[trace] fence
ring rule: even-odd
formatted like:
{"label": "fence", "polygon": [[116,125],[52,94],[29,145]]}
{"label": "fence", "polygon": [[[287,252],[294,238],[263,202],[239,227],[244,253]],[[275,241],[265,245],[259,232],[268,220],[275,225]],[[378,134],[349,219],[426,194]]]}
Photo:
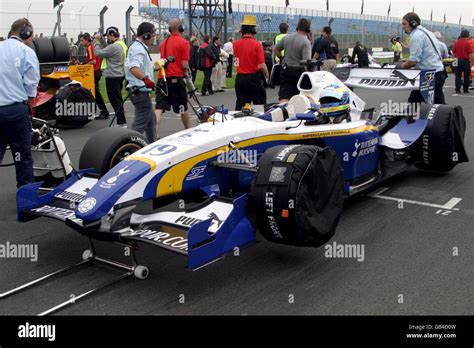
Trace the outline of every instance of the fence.
{"label": "fence", "polygon": [[[268,37],[272,38],[278,34],[278,27],[281,22],[288,22],[291,30],[295,29],[299,18],[305,17],[311,20],[313,34],[318,35],[322,27],[328,24],[329,19],[333,19],[331,25],[333,33],[341,48],[353,47],[356,41],[360,41],[369,47],[386,47],[389,43],[390,36],[398,36],[405,40],[405,35],[401,28],[400,18],[374,15],[362,15],[351,13],[304,9],[248,4],[233,3],[233,14],[229,14],[227,26],[229,35],[237,36],[239,25],[245,14],[253,14],[257,16],[258,30],[257,39],[262,40]],[[188,14],[187,1],[177,0],[161,0],[161,8],[150,6],[145,2],[140,8],[140,13],[155,18],[159,17],[164,22],[173,17],[178,17],[188,24]],[[440,32],[445,42],[449,45],[458,37],[461,29],[460,25],[439,22],[422,20],[423,25],[430,30]],[[197,19],[199,27],[200,19]]]}

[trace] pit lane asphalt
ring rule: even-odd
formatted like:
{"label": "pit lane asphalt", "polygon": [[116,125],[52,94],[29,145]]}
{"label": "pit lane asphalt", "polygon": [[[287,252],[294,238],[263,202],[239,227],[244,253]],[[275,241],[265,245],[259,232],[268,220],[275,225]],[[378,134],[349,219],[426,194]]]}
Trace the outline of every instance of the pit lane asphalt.
{"label": "pit lane asphalt", "polygon": [[[467,122],[466,147],[472,162],[459,165],[449,174],[432,174],[412,169],[380,185],[389,188],[383,195],[404,199],[443,204],[453,197],[463,198],[450,215],[436,214],[438,208],[406,203],[400,210],[396,201],[384,200],[361,194],[347,201],[335,237],[328,243],[363,244],[366,257],[362,263],[354,259],[325,257],[325,249],[299,248],[273,244],[258,236],[260,243],[242,250],[239,257],[231,255],[203,269],[193,272],[185,269],[185,258],[153,246],[141,245],[137,254],[140,263],[148,266],[151,272],[147,280],[128,279],[60,311],[60,315],[100,315],[249,314],[270,315],[274,314],[329,315],[461,315],[474,313],[474,275],[473,271],[474,241],[474,94],[453,96],[454,88],[448,86],[445,90],[448,103],[462,105]],[[14,168],[0,168],[0,243],[37,244],[39,252],[37,263],[26,259],[0,259],[0,292],[79,261],[83,250],[88,247],[88,240],[59,222],[42,218],[23,224],[16,222]],[[82,269],[0,301],[0,315],[25,315],[36,314],[117,276],[120,272],[105,266],[87,266]],[[94,131],[107,125],[109,121],[94,121],[83,128],[61,131],[73,163],[77,165],[82,146]],[[406,93],[355,90],[371,106],[378,106],[389,98],[398,101],[406,100]],[[233,106],[236,94],[232,90],[199,99],[205,104]],[[162,137],[182,129],[180,119],[168,113],[162,124]],[[116,255],[123,251],[115,245],[98,243],[99,254]],[[268,90],[269,101],[278,99],[276,90]],[[127,104],[128,122],[132,121],[133,109]],[[445,85],[454,86],[454,79],[451,75]],[[453,248],[458,248],[459,256],[453,256]]]}

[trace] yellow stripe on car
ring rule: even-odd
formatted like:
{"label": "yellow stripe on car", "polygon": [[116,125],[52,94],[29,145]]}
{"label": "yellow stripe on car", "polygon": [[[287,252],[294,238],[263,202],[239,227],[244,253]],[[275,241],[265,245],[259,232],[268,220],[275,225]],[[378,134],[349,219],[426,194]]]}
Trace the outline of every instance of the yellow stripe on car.
{"label": "yellow stripe on car", "polygon": [[[174,165],[164,174],[157,187],[156,193],[156,197],[160,197],[181,192],[184,181],[190,170],[197,164],[208,159],[216,156],[229,150],[228,144],[212,150],[211,150],[188,159]],[[242,141],[238,143],[234,144],[237,148],[243,148],[267,142],[276,141],[290,141],[308,139],[313,139],[326,137],[343,136],[369,131],[377,130],[377,126],[365,125],[359,127],[345,130],[323,131],[319,132],[292,134],[279,134],[263,136]]]}

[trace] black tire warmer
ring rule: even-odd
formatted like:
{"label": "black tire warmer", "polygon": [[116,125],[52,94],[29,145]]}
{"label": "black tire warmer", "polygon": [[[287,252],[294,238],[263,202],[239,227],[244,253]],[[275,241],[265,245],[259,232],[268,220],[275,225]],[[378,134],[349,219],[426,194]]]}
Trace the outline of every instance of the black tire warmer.
{"label": "black tire warmer", "polygon": [[421,169],[442,172],[447,172],[454,168],[456,164],[469,161],[464,145],[464,139],[466,127],[466,123],[461,106],[439,105],[432,105],[428,110],[428,122],[425,131],[417,141],[414,147],[415,153],[415,158],[421,160],[415,165]]}
{"label": "black tire warmer", "polygon": [[318,247],[327,242],[334,234],[342,210],[344,197],[344,179],[338,156],[332,148],[327,147],[323,149],[316,146],[298,145],[285,145],[274,147],[266,151],[258,162],[259,169],[251,188],[248,207],[248,216],[260,233],[269,241],[288,245]]}

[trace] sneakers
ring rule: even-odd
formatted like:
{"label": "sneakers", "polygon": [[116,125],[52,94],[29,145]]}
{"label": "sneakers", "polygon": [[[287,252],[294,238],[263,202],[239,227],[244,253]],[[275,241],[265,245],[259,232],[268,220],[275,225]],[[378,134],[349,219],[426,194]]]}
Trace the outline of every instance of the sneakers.
{"label": "sneakers", "polygon": [[100,114],[100,115],[95,117],[95,119],[100,120],[108,119],[109,117],[109,115]]}

